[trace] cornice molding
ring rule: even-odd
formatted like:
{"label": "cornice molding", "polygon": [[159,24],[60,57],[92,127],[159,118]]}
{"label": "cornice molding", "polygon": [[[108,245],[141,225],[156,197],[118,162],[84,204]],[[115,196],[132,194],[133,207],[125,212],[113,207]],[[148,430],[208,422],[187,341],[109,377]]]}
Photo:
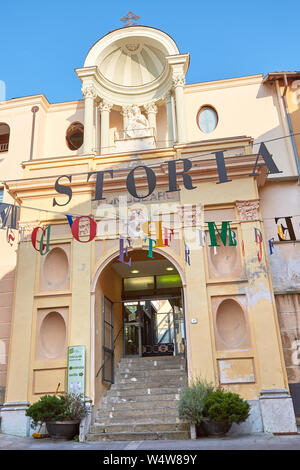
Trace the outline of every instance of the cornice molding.
{"label": "cornice molding", "polygon": [[263,75],[259,73],[259,75],[240,77],[213,81],[203,82],[191,84],[187,84],[185,87],[185,93],[194,93],[200,91],[207,91],[211,90],[227,88],[243,86],[259,84],[262,84],[263,79]]}
{"label": "cornice molding", "polygon": [[[4,184],[10,195],[14,198],[22,202],[26,199],[38,199],[42,197],[52,197],[57,195],[54,185],[59,175],[49,176],[6,181]],[[217,182],[219,178],[216,160],[214,155],[203,157],[200,154],[198,158],[193,158],[193,166],[189,171],[194,183],[211,182]],[[253,154],[250,155],[244,155],[225,157],[225,161],[227,173],[229,179],[250,178],[257,155]],[[127,166],[128,160],[125,160],[123,168],[113,168],[117,174],[117,178],[105,180],[104,188],[104,192],[121,191],[126,191],[126,181],[129,170]],[[87,172],[72,174],[72,183],[66,182],[71,186],[74,193],[88,194],[92,194],[94,190],[95,182],[92,178],[87,183]],[[161,161],[149,162],[155,172],[156,176],[157,187],[168,186],[168,166],[167,161],[174,160],[174,155],[161,158]],[[136,187],[141,189],[147,187],[147,181],[143,169],[136,169]],[[268,169],[264,165],[257,169],[259,174],[256,178],[259,185],[264,184]],[[145,158],[139,165],[147,165]],[[101,165],[97,164],[97,170],[101,170]],[[60,175],[65,174],[62,166]],[[105,162],[105,170],[108,166]],[[97,157],[90,156],[95,160]],[[137,160],[137,167],[140,161]]]}

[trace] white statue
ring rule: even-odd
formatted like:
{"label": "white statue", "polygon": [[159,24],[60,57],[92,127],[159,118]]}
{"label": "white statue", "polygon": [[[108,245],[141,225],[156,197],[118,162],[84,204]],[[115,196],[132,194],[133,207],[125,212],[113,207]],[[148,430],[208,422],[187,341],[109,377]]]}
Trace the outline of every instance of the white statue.
{"label": "white statue", "polygon": [[137,105],[133,105],[131,109],[128,113],[128,122],[127,127],[125,130],[125,136],[131,138],[141,138],[150,136],[149,122],[145,116],[141,112]]}

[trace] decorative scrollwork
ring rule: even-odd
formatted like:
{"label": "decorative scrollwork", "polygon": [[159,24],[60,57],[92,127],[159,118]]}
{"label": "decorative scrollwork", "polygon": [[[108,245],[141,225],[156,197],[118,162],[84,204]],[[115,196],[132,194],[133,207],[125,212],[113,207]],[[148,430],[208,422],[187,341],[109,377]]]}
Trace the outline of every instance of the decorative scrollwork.
{"label": "decorative scrollwork", "polygon": [[157,107],[155,103],[156,102],[151,102],[146,104],[145,103],[144,108],[148,115],[150,113],[155,113],[155,115],[158,111]]}
{"label": "decorative scrollwork", "polygon": [[98,109],[101,111],[99,112],[106,111],[110,112],[113,106],[113,105],[105,101],[103,101],[98,105]]}
{"label": "decorative scrollwork", "polygon": [[238,210],[240,217],[240,219],[244,221],[251,220],[257,220],[259,217],[258,211],[259,205],[259,200],[246,200],[244,201],[236,201],[236,206]]}
{"label": "decorative scrollwork", "polygon": [[94,86],[90,85],[88,86],[83,86],[81,90],[84,97],[87,98],[91,98],[95,99],[97,96],[96,90],[95,90]]}
{"label": "decorative scrollwork", "polygon": [[179,73],[181,74],[177,74],[172,77],[172,83],[175,88],[179,86],[184,86],[185,84],[185,74],[183,73]]}

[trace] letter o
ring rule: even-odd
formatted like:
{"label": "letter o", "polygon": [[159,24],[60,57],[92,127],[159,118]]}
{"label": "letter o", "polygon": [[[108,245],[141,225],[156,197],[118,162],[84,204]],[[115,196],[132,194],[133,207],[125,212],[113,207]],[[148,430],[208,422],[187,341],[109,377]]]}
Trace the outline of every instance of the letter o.
{"label": "letter o", "polygon": [[[95,221],[90,217],[85,216],[81,216],[81,217],[76,218],[73,222],[71,229],[74,238],[79,242],[83,243],[87,243],[93,240],[96,236],[97,229],[97,225]],[[89,219],[90,225],[90,236],[88,240],[84,241],[80,240],[79,235],[79,223],[81,218],[85,219]]]}
{"label": "letter o", "polygon": [[[156,184],[156,177],[154,171],[150,168],[146,166],[140,165],[130,171],[127,177],[126,184],[128,191],[134,198],[139,199],[143,199],[151,195],[155,188]],[[136,189],[135,179],[134,172],[139,168],[144,168],[146,172],[147,179],[148,185],[148,191],[149,191],[147,195],[141,196],[138,195]]]}

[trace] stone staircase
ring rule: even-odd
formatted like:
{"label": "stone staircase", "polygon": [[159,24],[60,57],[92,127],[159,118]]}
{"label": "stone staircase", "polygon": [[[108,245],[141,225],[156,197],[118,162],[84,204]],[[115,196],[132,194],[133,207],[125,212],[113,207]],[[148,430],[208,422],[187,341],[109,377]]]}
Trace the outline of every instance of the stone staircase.
{"label": "stone staircase", "polygon": [[187,375],[185,369],[185,362],[182,357],[162,356],[161,357],[133,358],[122,358],[119,363],[114,383],[102,398],[98,409],[96,413],[95,422],[92,426],[87,437],[87,441],[127,441],[167,439],[178,440],[190,438],[189,425],[179,420],[178,415],[178,403],[181,387],[187,383]]}

